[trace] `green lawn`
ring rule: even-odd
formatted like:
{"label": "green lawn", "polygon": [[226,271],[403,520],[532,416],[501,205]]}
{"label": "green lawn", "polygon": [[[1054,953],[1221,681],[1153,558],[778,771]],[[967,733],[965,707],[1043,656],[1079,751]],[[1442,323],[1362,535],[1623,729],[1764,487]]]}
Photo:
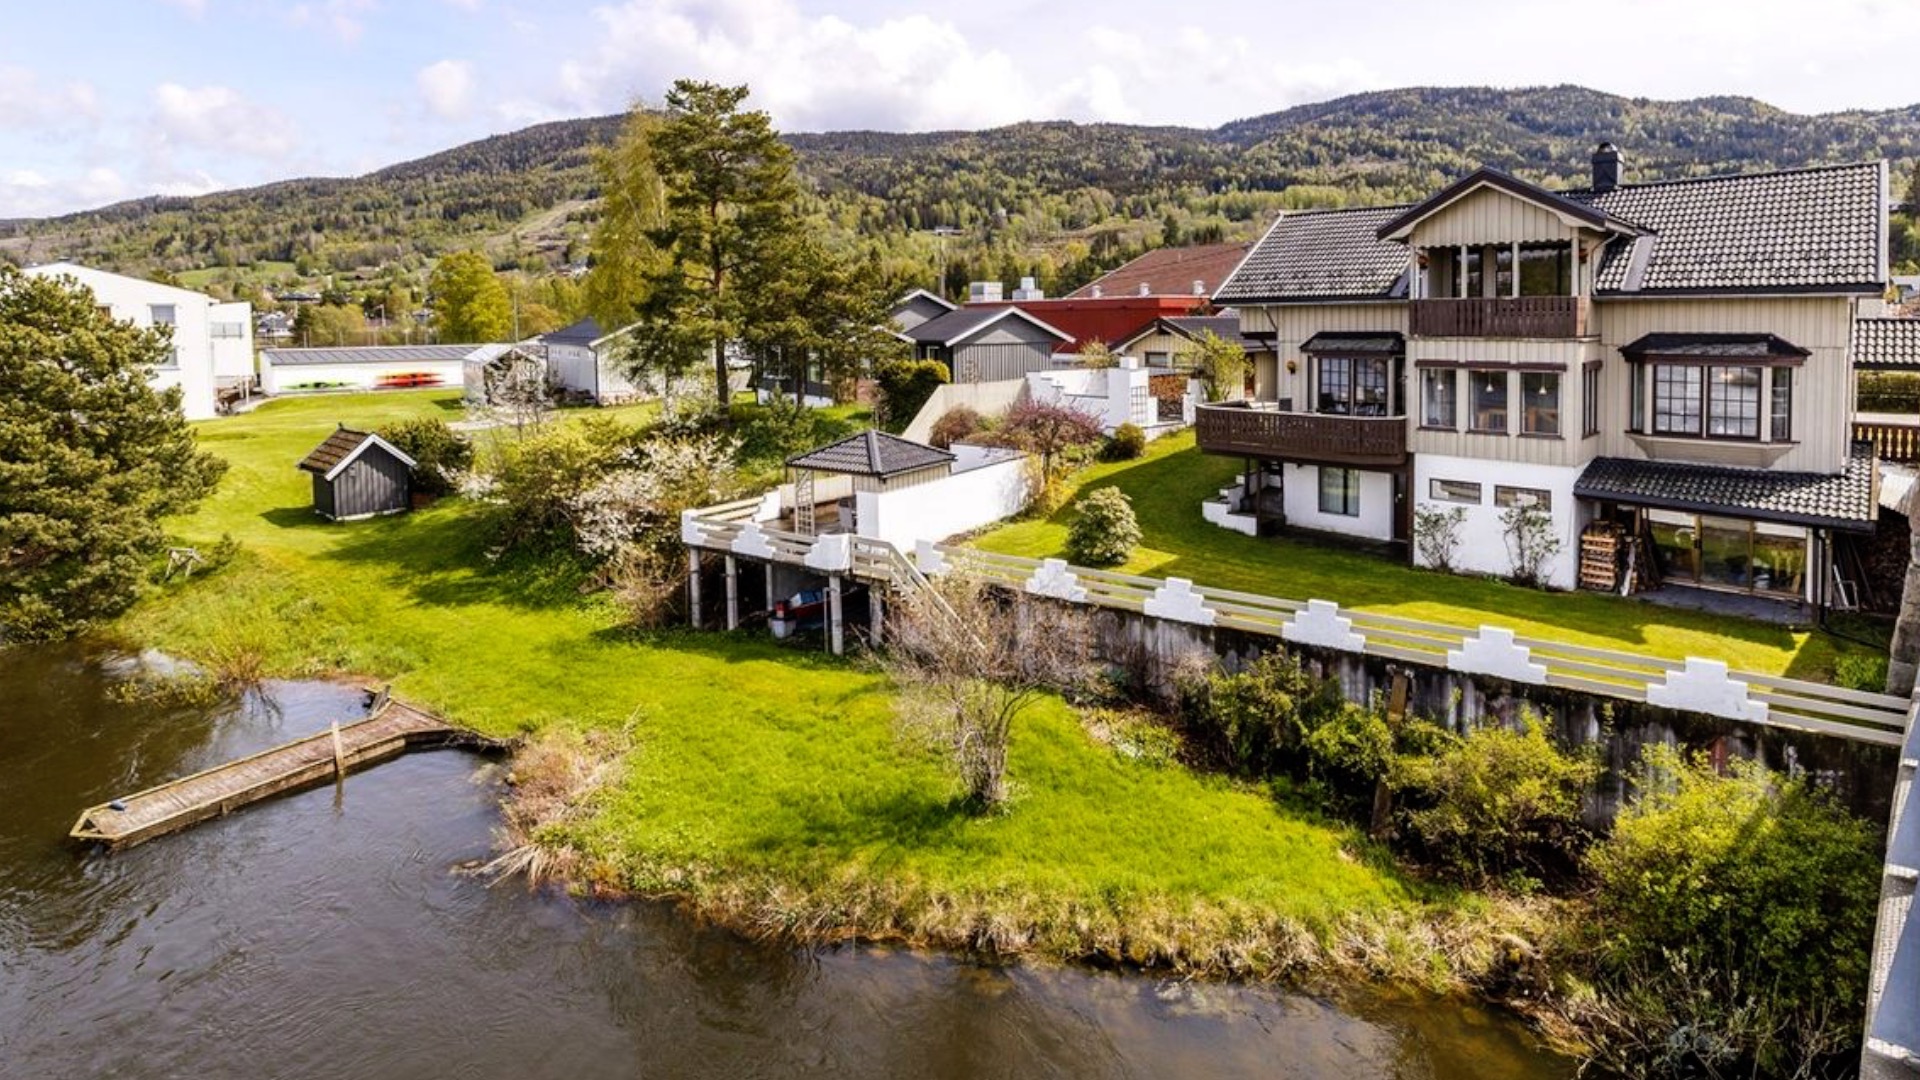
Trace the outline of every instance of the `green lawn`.
{"label": "green lawn", "polygon": [[[1520,588],[1490,579],[1416,570],[1396,560],[1314,540],[1250,537],[1211,525],[1201,517],[1200,503],[1237,478],[1239,461],[1198,453],[1189,432],[1153,442],[1146,456],[1136,461],[1096,465],[1076,477],[1081,491],[1116,485],[1130,496],[1143,532],[1143,542],[1122,570],[1143,575],[1185,577],[1200,584],[1292,599],[1325,599],[1362,610],[1467,626],[1489,623],[1511,627],[1524,634],[1676,658],[1692,656],[1725,660],[1737,668],[1818,680],[1828,679],[1839,651],[1864,648],[1826,634],[1736,618],[1665,608],[1643,602],[1589,593],[1551,593]],[[991,531],[974,542],[985,550],[1032,557],[1062,556],[1070,507],[1042,520],[1019,521]]]}
{"label": "green lawn", "polygon": [[938,943],[1025,942],[1065,955],[1097,950],[1208,956],[1228,942],[1257,943],[1269,969],[1285,965],[1281,927],[1303,928],[1323,945],[1341,924],[1405,925],[1479,909],[1477,899],[1437,892],[1404,878],[1351,830],[1295,816],[1260,790],[1126,759],[1089,739],[1066,706],[1049,701],[1023,725],[1012,754],[1015,807],[1003,817],[973,818],[955,808],[955,788],[929,752],[896,739],[886,685],[865,668],[742,633],[630,634],[604,599],[581,592],[575,575],[528,563],[490,564],[484,509],[456,498],[411,515],[345,524],[325,524],[309,511],[309,479],[293,465],[338,422],[367,427],[407,415],[459,416],[455,394],[436,391],[283,400],[199,428],[205,445],[233,463],[218,495],[172,531],[200,545],[230,533],[243,547],[232,566],[151,596],[119,624],[134,640],[212,662],[257,664],[278,675],[346,673],[393,681],[398,694],[488,733],[637,724],[628,774],[593,818],[570,833],[606,879],[647,890],[669,890],[785,928],[856,926],[875,933],[910,930]]}

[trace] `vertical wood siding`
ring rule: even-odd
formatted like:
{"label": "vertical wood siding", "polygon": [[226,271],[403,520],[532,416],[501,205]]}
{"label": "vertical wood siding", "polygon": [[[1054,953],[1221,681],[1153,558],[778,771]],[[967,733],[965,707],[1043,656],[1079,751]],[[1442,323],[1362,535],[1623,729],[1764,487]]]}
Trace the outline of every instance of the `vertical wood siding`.
{"label": "vertical wood siding", "polygon": [[1535,204],[1497,190],[1483,188],[1453,203],[1416,226],[1409,239],[1414,247],[1523,243],[1574,240],[1578,230],[1565,223],[1558,215]]}

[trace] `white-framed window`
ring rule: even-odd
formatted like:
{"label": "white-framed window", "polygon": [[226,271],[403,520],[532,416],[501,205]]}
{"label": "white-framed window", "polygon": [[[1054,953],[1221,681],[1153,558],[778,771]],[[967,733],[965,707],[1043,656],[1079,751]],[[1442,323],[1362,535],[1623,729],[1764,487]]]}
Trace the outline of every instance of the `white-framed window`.
{"label": "white-framed window", "polygon": [[1473,505],[1480,505],[1483,489],[1481,483],[1437,478],[1430,478],[1430,498],[1441,501]]}
{"label": "white-framed window", "polygon": [[1357,470],[1346,468],[1323,466],[1319,468],[1319,505],[1322,513],[1357,517],[1359,513],[1359,474]]}
{"label": "white-framed window", "polygon": [[171,326],[176,325],[176,306],[172,304],[154,304],[149,306],[150,320],[154,326]]}
{"label": "white-framed window", "polygon": [[215,339],[239,339],[245,337],[245,324],[237,322],[216,322],[211,324],[210,331],[211,337]]}
{"label": "white-framed window", "polygon": [[1545,511],[1551,511],[1551,494],[1550,490],[1504,485],[1495,485],[1494,504],[1502,508],[1509,508],[1517,506],[1533,506]]}
{"label": "white-framed window", "polygon": [[1458,427],[1457,393],[1458,379],[1456,370],[1444,368],[1429,368],[1422,371],[1422,407],[1421,422],[1424,427],[1453,430]]}

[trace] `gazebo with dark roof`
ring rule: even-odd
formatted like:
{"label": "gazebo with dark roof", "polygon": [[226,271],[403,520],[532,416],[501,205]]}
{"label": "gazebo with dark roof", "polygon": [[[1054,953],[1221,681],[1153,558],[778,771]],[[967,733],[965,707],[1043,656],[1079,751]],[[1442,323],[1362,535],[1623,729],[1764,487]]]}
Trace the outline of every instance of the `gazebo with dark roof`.
{"label": "gazebo with dark roof", "polygon": [[[852,501],[833,488],[844,487],[847,492],[887,492],[937,480],[950,474],[956,456],[944,450],[876,430],[867,430],[788,459],[787,465],[793,477],[795,530],[808,535],[819,531],[818,507],[823,497],[835,501],[837,521],[850,530],[855,526],[850,516]],[[846,478],[846,483],[821,492],[820,476]]]}

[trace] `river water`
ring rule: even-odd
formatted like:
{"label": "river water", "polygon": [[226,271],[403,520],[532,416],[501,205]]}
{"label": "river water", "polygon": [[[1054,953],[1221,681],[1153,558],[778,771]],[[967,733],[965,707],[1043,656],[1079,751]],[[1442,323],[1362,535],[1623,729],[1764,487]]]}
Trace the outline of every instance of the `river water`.
{"label": "river water", "polygon": [[1505,1079],[1571,1077],[1571,1063],[1540,1051],[1513,1021],[1454,1003],[1331,1003],[1263,988],[1197,984],[1045,966],[987,967],[950,958],[871,949],[809,951],[758,943],[694,924],[664,905],[586,903],[509,884],[488,888],[456,868],[490,853],[498,768],[457,750],[410,755],[334,786],[285,797],[109,857],[71,847],[64,838],[80,808],[358,716],[359,693],[326,683],[274,683],[236,707],[185,710],[115,704],[106,691],[136,663],[61,646],[0,653],[0,1077],[238,1078],[851,1077],[1386,1077]]}

